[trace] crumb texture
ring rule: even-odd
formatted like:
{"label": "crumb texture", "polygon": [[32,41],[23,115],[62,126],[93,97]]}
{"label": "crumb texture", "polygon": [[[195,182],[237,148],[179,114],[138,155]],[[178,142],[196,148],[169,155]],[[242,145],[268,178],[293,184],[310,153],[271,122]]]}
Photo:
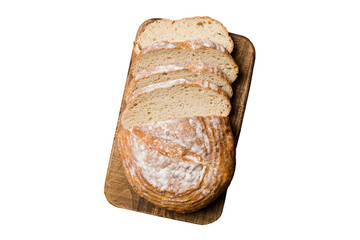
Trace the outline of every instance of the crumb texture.
{"label": "crumb texture", "polygon": [[191,82],[185,79],[177,79],[169,81],[150,85],[133,92],[129,99],[126,107],[122,114],[121,119],[122,123],[125,128],[140,124],[194,116],[226,116],[230,113],[231,107],[230,101],[224,92],[219,89],[219,87],[206,81]]}
{"label": "crumb texture", "polygon": [[156,21],[148,25],[143,32],[139,35],[135,41],[134,51],[137,54],[148,46],[156,42],[160,42],[164,41],[171,42],[181,42],[189,40],[210,40],[223,46],[231,53],[233,49],[234,44],[225,27],[218,21],[208,17],[197,17],[193,18],[187,18],[173,21],[166,19]]}
{"label": "crumb texture", "polygon": [[192,63],[188,65],[172,65],[160,66],[153,68],[147,69],[141,72],[132,80],[130,84],[127,88],[125,96],[126,100],[127,100],[130,94],[138,89],[142,88],[149,85],[181,78],[186,79],[190,81],[195,82],[199,80],[205,80],[216,85],[226,92],[226,93],[230,99],[233,93],[232,89],[231,84],[223,72],[219,68],[212,66],[200,62],[198,63]]}
{"label": "crumb texture", "polygon": [[219,68],[232,83],[237,77],[238,71],[238,67],[229,53],[218,44],[208,41],[202,41],[204,40],[197,41],[187,41],[179,43],[174,43],[158,42],[148,47],[136,57],[131,67],[131,74],[136,77],[141,72],[147,69],[167,65],[188,65],[194,63],[204,63]]}

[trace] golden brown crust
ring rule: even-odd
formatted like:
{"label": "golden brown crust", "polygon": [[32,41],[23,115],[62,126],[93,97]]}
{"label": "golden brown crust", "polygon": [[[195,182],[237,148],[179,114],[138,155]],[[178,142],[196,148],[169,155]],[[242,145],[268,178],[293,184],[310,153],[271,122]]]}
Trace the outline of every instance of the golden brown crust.
{"label": "golden brown crust", "polygon": [[233,175],[235,166],[235,158],[234,141],[228,117],[220,117],[211,116],[207,117],[195,117],[178,119],[140,125],[127,129],[121,129],[117,136],[117,146],[123,165],[126,177],[136,193],[158,206],[179,212],[190,212],[195,211],[207,205],[218,197],[229,185]]}
{"label": "golden brown crust", "polygon": [[[134,44],[133,52],[137,52],[135,51],[134,51],[142,34],[146,31],[146,29],[153,24],[156,24],[162,21],[167,21],[172,23],[180,21],[184,21],[194,19],[198,19],[208,21],[208,20],[213,21],[217,23],[227,32],[228,32],[226,27],[219,21],[208,16],[196,16],[194,17],[188,17],[177,20],[172,20],[165,18],[159,19],[149,24],[144,28],[142,30],[137,36],[133,44]],[[228,38],[231,44],[230,49],[228,49],[229,54],[230,53],[233,51],[234,45],[232,38],[229,35]]]}

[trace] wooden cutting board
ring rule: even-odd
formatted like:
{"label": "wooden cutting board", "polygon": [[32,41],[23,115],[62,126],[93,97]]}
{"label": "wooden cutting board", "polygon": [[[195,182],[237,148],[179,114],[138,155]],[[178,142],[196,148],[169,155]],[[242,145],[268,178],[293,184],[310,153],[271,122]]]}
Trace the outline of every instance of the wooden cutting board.
{"label": "wooden cutting board", "polygon": [[[196,212],[183,214],[177,213],[161,208],[155,206],[136,194],[132,189],[127,180],[124,174],[120,158],[115,146],[115,137],[114,138],[106,179],[104,191],[107,199],[112,205],[122,208],[173,219],[199,224],[208,224],[217,220],[221,215],[225,201],[226,191],[212,203],[206,207]],[[232,55],[239,68],[239,72],[237,80],[233,84],[233,88],[234,94],[231,100],[232,106],[232,110],[230,115],[230,119],[236,144],[237,144],[240,132],[249,91],[254,64],[255,58],[255,50],[250,40],[245,37],[235,34],[229,33],[234,42],[234,49]],[[151,19],[144,22],[138,29],[137,35],[149,24],[158,19]],[[125,89],[131,80],[131,77],[128,71]],[[115,136],[120,128],[120,116],[118,119]],[[125,105],[123,96],[120,111],[121,113]],[[133,52],[130,64],[131,65],[135,54]]]}

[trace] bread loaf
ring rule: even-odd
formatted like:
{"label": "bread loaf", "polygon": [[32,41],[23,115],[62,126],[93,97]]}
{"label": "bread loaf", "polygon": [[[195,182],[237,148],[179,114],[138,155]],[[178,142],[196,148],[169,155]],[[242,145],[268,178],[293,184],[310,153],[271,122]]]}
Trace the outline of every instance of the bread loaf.
{"label": "bread loaf", "polygon": [[127,180],[138,195],[158,206],[181,213],[192,212],[204,207],[217,198],[227,188],[233,176],[235,165],[235,154],[234,141],[228,116],[231,110],[230,98],[233,94],[231,84],[237,77],[239,69],[229,52],[233,51],[233,43],[226,30],[218,21],[206,17],[185,19],[177,21],[160,20],[148,25],[135,41],[134,51],[135,55],[130,68],[132,79],[125,90],[126,105],[121,114],[119,131],[116,136],[118,150]]}
{"label": "bread loaf", "polygon": [[233,49],[233,42],[226,29],[220,22],[209,17],[196,17],[192,18],[186,18],[179,20],[175,20],[163,19],[155,21],[147,26],[134,42],[134,50],[136,54],[148,46],[156,42],[164,41],[173,42],[181,42],[189,40],[195,40],[206,39],[217,43],[223,46],[231,53]]}
{"label": "bread loaf", "polygon": [[190,212],[195,211],[205,206],[218,197],[228,186],[233,176],[235,165],[235,158],[234,141],[228,117],[207,116],[209,117],[194,117],[175,119],[144,124],[121,129],[117,136],[117,145],[123,165],[125,174],[128,181],[136,193],[158,206],[179,212]]}
{"label": "bread loaf", "polygon": [[230,82],[235,81],[238,71],[238,67],[229,53],[224,47],[209,40],[195,40],[191,41],[187,41],[174,43],[164,42],[158,42],[151,45],[144,49],[136,56],[130,69],[133,76],[135,76],[145,69],[161,66],[174,64],[177,65],[186,65],[195,62],[202,62],[209,65],[218,67],[226,75]]}
{"label": "bread loaf", "polygon": [[183,66],[179,65],[171,65],[161,66],[144,70],[135,76],[130,83],[126,90],[125,97],[126,101],[130,94],[134,91],[145,86],[158,83],[181,78],[194,82],[202,79],[214,84],[227,93],[227,94],[230,99],[233,93],[231,85],[229,81],[222,71],[216,67],[212,66],[199,62],[200,63],[192,63],[188,65]]}
{"label": "bread loaf", "polygon": [[205,81],[192,82],[185,79],[177,79],[169,81],[150,85],[143,88],[136,90],[128,99],[126,107],[122,113],[121,120],[122,123],[125,128],[144,123],[162,121],[172,119],[195,116],[228,116],[231,109],[231,105],[226,93],[221,90],[215,85]]}

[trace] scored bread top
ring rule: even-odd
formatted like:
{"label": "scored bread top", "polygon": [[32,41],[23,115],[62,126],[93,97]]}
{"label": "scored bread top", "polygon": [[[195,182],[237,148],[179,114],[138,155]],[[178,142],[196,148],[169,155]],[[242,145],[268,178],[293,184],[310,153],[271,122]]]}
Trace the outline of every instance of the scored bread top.
{"label": "scored bread top", "polygon": [[[139,88],[146,87],[144,86],[165,81],[172,80],[178,78],[184,78],[193,81],[201,79],[211,81],[221,87],[221,89],[225,91],[230,98],[233,93],[231,85],[225,74],[218,68],[201,62],[195,62],[187,65],[170,65],[160,66],[144,70],[138,74],[130,81],[129,86],[126,88],[125,97],[126,102],[132,92]],[[154,82],[148,82],[150,78]],[[205,77],[212,78],[210,79],[205,79]],[[180,77],[175,77],[180,75]]]}
{"label": "scored bread top", "polygon": [[[222,46],[209,40],[190,40],[182,42],[157,42],[149,46],[140,52],[134,59],[130,68],[131,74],[135,77],[142,71],[148,68],[164,65],[179,64],[189,64],[193,62],[203,62],[207,64],[215,66],[221,69],[226,75],[230,82],[235,81],[239,69],[235,62],[227,50]],[[174,57],[170,56],[173,49],[175,54],[176,49],[182,51]],[[205,52],[210,51],[212,52]]]}
{"label": "scored bread top", "polygon": [[120,154],[126,177],[133,188],[139,195],[158,206],[179,212],[190,212],[202,208],[218,197],[230,183],[235,169],[235,157],[234,140],[228,117],[205,116],[207,117],[193,117],[177,119],[139,125],[120,130],[116,137],[117,142],[116,146]]}
{"label": "scored bread top", "polygon": [[136,54],[148,46],[160,41],[179,42],[187,40],[194,40],[207,39],[222,45],[231,53],[233,49],[234,44],[225,27],[218,21],[209,17],[193,17],[191,18],[186,18],[178,20],[161,19],[153,22],[146,26],[136,39],[134,43],[134,50]]}

